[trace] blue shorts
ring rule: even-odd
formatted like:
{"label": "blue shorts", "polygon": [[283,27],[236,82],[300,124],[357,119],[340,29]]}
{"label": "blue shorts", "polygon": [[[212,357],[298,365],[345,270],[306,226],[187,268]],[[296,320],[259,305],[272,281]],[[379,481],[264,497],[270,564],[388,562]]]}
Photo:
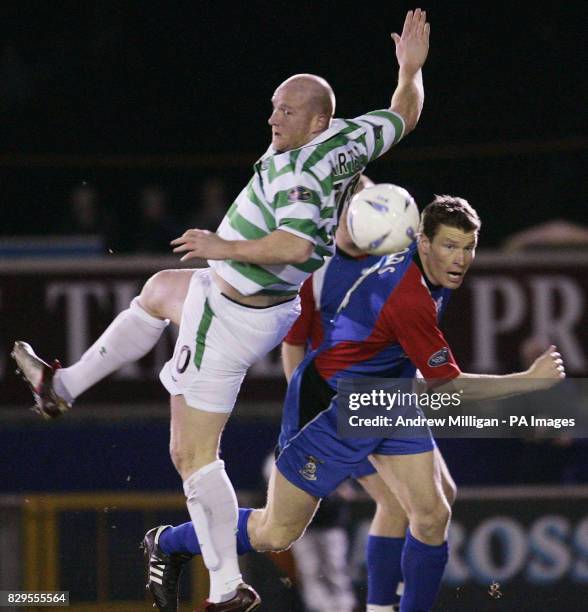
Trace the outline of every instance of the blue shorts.
{"label": "blue shorts", "polygon": [[279,444],[281,451],[276,461],[277,467],[286,479],[296,486],[314,496],[321,498],[330,494],[348,477],[360,477],[376,472],[367,459],[371,454],[392,455],[418,454],[432,451],[435,446],[430,430],[426,426],[415,438],[360,438],[340,437],[337,432],[337,402],[333,398],[327,406],[316,399],[317,409],[312,409],[313,397],[305,388],[309,379],[316,383],[312,364],[304,360],[296,371],[289,385],[282,417],[282,427]]}

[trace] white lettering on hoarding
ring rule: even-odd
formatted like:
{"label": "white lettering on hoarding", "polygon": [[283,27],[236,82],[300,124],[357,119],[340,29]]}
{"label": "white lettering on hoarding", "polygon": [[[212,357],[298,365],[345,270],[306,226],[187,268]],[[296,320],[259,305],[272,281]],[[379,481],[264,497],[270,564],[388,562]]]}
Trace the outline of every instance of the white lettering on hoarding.
{"label": "white lettering on hoarding", "polygon": [[[472,279],[471,285],[473,293],[472,313],[473,327],[472,345],[474,350],[472,367],[473,371],[492,372],[499,370],[500,366],[497,356],[497,336],[501,334],[515,330],[523,320],[525,312],[525,297],[523,291],[512,278],[505,276],[493,276]],[[497,303],[500,295],[504,303],[501,309],[502,315],[497,314]]]}
{"label": "white lettering on hoarding", "polygon": [[103,310],[109,306],[108,293],[102,281],[83,282],[61,281],[48,283],[46,291],[46,304],[49,310],[56,310],[60,299],[64,297],[65,303],[66,337],[66,360],[68,364],[77,361],[88,347],[92,340],[89,327],[89,298],[93,298]]}
{"label": "white lettering on hoarding", "polygon": [[533,321],[534,335],[547,339],[558,347],[564,356],[566,363],[566,369],[571,373],[584,371],[586,366],[586,359],[579,342],[573,331],[579,325],[585,309],[582,289],[570,278],[560,275],[543,275],[531,278]]}
{"label": "white lettering on hoarding", "polygon": [[460,586],[472,581],[485,586],[493,582],[506,583],[523,577],[528,583],[543,586],[569,579],[577,583],[588,584],[588,517],[583,518],[574,529],[572,521],[564,516],[548,514],[539,517],[527,526],[509,516],[494,516],[483,520],[469,533],[459,521],[453,521],[450,528],[450,558],[444,576],[444,582],[451,586]]}
{"label": "white lettering on hoarding", "polygon": [[[580,374],[586,372],[587,362],[578,335],[585,310],[584,288],[572,278],[562,275],[551,275],[531,276],[524,282],[505,275],[473,277],[470,285],[472,293],[472,330],[473,370],[484,372],[495,372],[503,370],[504,364],[499,361],[500,352],[498,345],[501,336],[519,332],[527,322],[530,328],[526,333],[556,345],[564,357],[569,374]],[[524,289],[526,283],[530,291],[528,296]]]}

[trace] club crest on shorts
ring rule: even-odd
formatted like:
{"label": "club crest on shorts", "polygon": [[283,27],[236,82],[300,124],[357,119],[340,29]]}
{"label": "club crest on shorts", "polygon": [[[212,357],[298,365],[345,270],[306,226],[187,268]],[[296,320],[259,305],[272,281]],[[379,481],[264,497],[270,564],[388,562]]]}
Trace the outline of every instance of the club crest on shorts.
{"label": "club crest on shorts", "polygon": [[310,190],[302,186],[296,186],[288,191],[287,198],[289,202],[297,202],[295,201],[307,202],[311,200],[312,194]]}
{"label": "club crest on shorts", "polygon": [[183,374],[187,368],[189,364],[191,356],[191,352],[190,348],[186,345],[182,346],[182,347],[177,359],[176,360],[176,369],[179,374]]}
{"label": "club crest on shorts", "polygon": [[312,456],[307,456],[307,462],[304,466],[299,472],[303,478],[309,481],[317,481],[317,463],[324,463],[316,458]]}
{"label": "club crest on shorts", "polygon": [[441,366],[448,363],[449,357],[449,351],[447,347],[444,347],[432,355],[430,357],[428,361],[428,365],[433,368]]}

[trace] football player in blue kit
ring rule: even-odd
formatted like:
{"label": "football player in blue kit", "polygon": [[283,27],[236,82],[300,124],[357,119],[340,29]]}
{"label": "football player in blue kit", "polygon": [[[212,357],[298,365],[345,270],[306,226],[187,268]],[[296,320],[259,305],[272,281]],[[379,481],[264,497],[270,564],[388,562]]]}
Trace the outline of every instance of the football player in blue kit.
{"label": "football player in blue kit", "polygon": [[[282,343],[282,360],[288,382],[307,353],[318,349],[326,337],[330,336],[333,323],[339,307],[349,290],[364,272],[379,262],[381,256],[370,255],[358,249],[350,237],[346,223],[340,223],[336,235],[336,253],[301,286],[301,314]],[[351,475],[377,504],[370,527],[365,549],[367,576],[367,612],[391,612],[397,609],[403,588],[401,564],[401,558],[408,521],[407,515],[393,492],[386,484],[369,460],[365,459]],[[309,420],[327,408],[335,394],[335,390],[317,370],[314,359],[309,359],[297,375],[300,385],[292,386],[289,398],[296,405],[290,412],[298,415],[298,425]],[[456,486],[440,453],[436,447],[441,473],[441,483],[446,497],[451,507],[456,495]],[[364,188],[374,184],[363,174],[359,187]],[[313,478],[315,468],[312,462],[307,462],[307,476]]]}
{"label": "football player in blue kit", "polygon": [[[494,398],[551,387],[565,376],[561,357],[553,346],[540,356],[526,372],[501,376],[462,373],[437,323],[452,290],[460,286],[474,257],[480,223],[476,212],[464,199],[441,195],[424,209],[418,241],[402,253],[368,260],[351,287],[341,286],[335,318],[330,319],[320,346],[307,354],[294,372],[287,393],[280,437],[280,452],[269,480],[267,505],[262,509],[240,509],[237,536],[239,552],[283,550],[304,533],[322,498],[330,494],[345,478],[359,475],[367,457],[407,513],[409,525],[402,551],[402,574],[405,584],[400,606],[401,612],[419,612],[432,609],[448,557],[447,536],[451,508],[442,484],[440,455],[426,426],[416,437],[341,438],[337,432],[337,401],[314,401],[303,392],[310,376],[318,377],[327,383],[334,395],[341,380],[365,377],[412,378],[419,369],[428,386],[439,392],[462,391],[462,400]],[[158,547],[172,561],[183,555],[200,553],[191,523],[176,527],[162,526],[154,529]],[[481,386],[475,382],[481,378],[493,380],[497,384]],[[372,610],[393,611],[392,605],[374,605]]]}

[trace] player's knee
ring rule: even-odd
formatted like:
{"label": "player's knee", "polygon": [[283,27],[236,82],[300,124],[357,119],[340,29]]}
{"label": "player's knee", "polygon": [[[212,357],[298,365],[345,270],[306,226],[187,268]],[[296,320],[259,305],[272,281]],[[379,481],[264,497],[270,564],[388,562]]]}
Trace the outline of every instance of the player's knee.
{"label": "player's knee", "polygon": [[428,535],[434,535],[445,532],[449,523],[451,516],[451,510],[448,503],[445,499],[439,499],[436,503],[432,503],[419,509],[411,514],[410,520],[411,524],[417,528],[420,533]]}
{"label": "player's knee", "polygon": [[142,308],[148,312],[151,316],[164,318],[161,312],[165,309],[166,296],[168,293],[168,289],[170,282],[170,276],[171,270],[163,270],[153,275],[144,285],[139,298]]}
{"label": "player's knee", "polygon": [[302,535],[303,531],[291,526],[278,526],[280,527],[275,527],[268,531],[266,540],[270,550],[276,552],[287,550]]}
{"label": "player's knee", "polygon": [[150,278],[144,286],[139,298],[139,303],[150,315],[163,319],[168,319],[177,325],[180,325],[182,311],[193,274],[193,270],[165,270],[157,273]]}
{"label": "player's knee", "polygon": [[188,477],[196,471],[205,466],[211,463],[217,459],[216,447],[213,445],[208,448],[203,445],[199,445],[198,448],[188,448],[172,441],[170,444],[170,456],[173,464],[177,471],[184,479]]}
{"label": "player's knee", "polygon": [[293,543],[301,537],[304,532],[305,526],[304,524],[293,521],[286,523],[278,519],[274,513],[269,512],[265,507],[262,511],[252,513],[249,524],[251,542],[256,550],[277,552],[288,549]]}

